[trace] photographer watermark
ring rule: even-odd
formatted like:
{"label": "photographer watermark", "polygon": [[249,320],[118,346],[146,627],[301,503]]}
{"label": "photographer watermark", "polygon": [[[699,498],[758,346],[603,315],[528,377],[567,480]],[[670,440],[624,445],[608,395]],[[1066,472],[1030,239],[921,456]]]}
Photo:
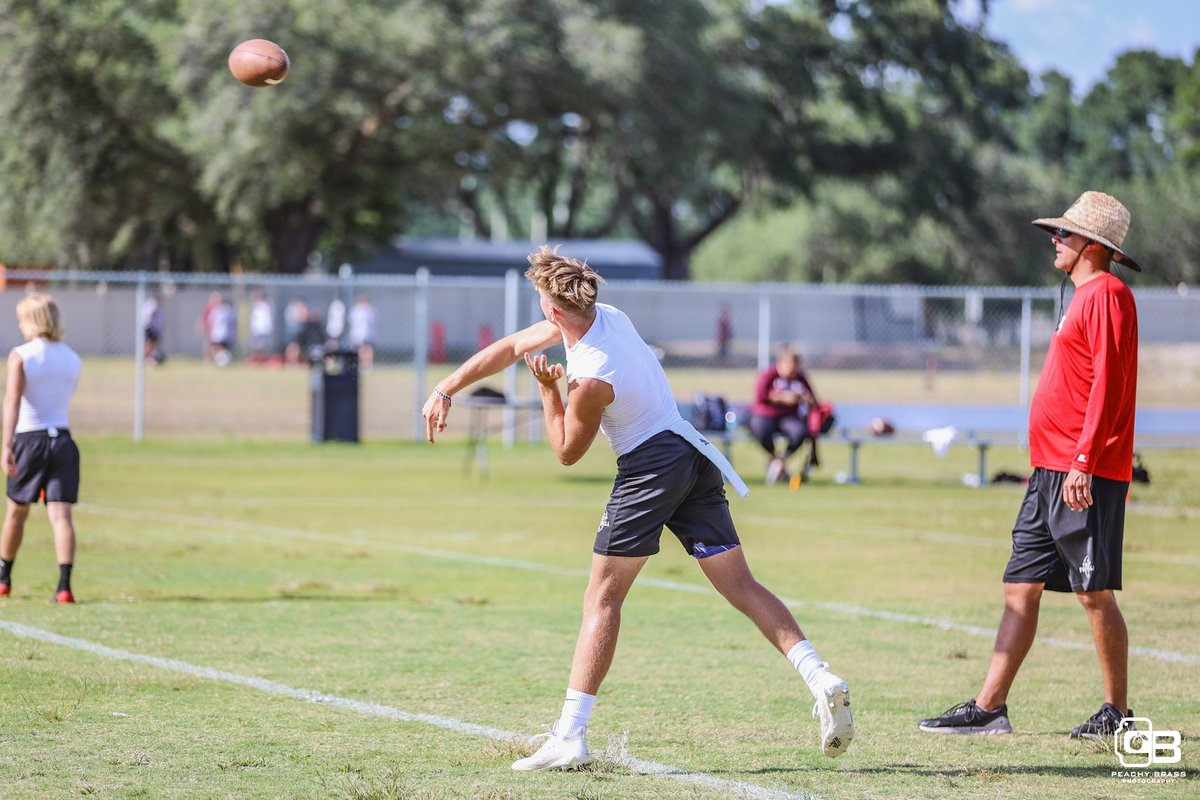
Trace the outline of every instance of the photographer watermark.
{"label": "photographer watermark", "polygon": [[1170,768],[1182,761],[1182,738],[1179,731],[1155,729],[1152,721],[1145,717],[1124,717],[1112,736],[1112,746],[1124,770],[1112,770],[1111,776],[1131,783],[1166,783],[1187,778],[1187,770]]}

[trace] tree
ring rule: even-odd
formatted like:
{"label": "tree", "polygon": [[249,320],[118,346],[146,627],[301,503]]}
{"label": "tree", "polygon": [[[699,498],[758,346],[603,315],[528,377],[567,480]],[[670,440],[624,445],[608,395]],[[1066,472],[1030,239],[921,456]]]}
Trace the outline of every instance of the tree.
{"label": "tree", "polygon": [[1077,110],[1072,94],[1072,84],[1069,78],[1061,73],[1051,70],[1040,75],[1041,91],[1031,97],[1027,107],[1013,121],[1019,142],[1023,150],[1047,165],[1064,165],[1071,160],[1080,147],[1079,133],[1076,127]]}
{"label": "tree", "polygon": [[[597,222],[591,232],[608,233],[625,217],[633,230],[663,256],[667,278],[687,278],[690,254],[754,195],[784,199],[813,191],[819,176],[863,177],[890,174],[902,178],[909,205],[923,209],[971,200],[977,194],[968,143],[992,135],[996,111],[1019,101],[1027,78],[1003,48],[987,40],[979,29],[958,24],[946,0],[775,3],[611,0],[603,3],[514,2],[512,12],[488,47],[500,87],[485,80],[473,84],[464,105],[485,117],[500,97],[512,116],[492,128],[510,135],[481,136],[477,151],[463,155],[463,201],[478,232],[486,233],[489,202],[510,209],[509,197],[534,195],[552,238],[589,230],[579,222],[590,211]],[[579,29],[597,37],[596,48],[619,52],[621,69],[612,74],[599,70]],[[504,94],[508,85],[525,86],[533,66],[536,92]],[[537,42],[529,48],[511,47],[513,40]],[[527,141],[511,139],[517,122]],[[537,27],[537,35],[520,36],[520,30]]]}
{"label": "tree", "polygon": [[1179,87],[1176,104],[1171,117],[1172,124],[1179,136],[1177,153],[1181,163],[1188,169],[1200,168],[1200,49],[1194,53],[1191,68]]}
{"label": "tree", "polygon": [[[986,142],[1007,143],[1001,113],[1023,99],[1028,78],[1004,48],[955,18],[956,0],[449,0],[440,3],[307,0],[270,4],[252,0],[100,0],[86,5],[57,0],[0,0],[0,70],[8,89],[0,100],[6,135],[0,147],[0,248],[73,265],[301,270],[317,248],[340,260],[364,243],[388,238],[423,206],[450,208],[483,235],[495,225],[519,229],[530,215],[544,220],[547,237],[636,233],[662,254],[669,278],[684,278],[694,250],[753,200],[773,205],[818,195],[825,180],[866,182],[912,229],[920,219],[953,224],[986,195],[976,157]],[[282,87],[252,91],[232,81],[223,63],[232,44],[264,30],[293,53],[293,73]],[[882,275],[928,274],[930,264],[908,256],[881,268]]]}
{"label": "tree", "polygon": [[195,187],[199,173],[183,151],[146,121],[167,118],[177,110],[147,33],[167,4],[146,2],[134,10],[115,0],[79,5],[57,0],[10,2],[0,5],[0,78],[7,89],[0,97],[0,119],[4,120],[5,136],[0,138],[0,249],[15,260],[59,260],[69,265],[94,265],[123,253],[136,253],[139,259],[151,263],[168,254],[173,236],[183,219],[199,221],[201,227],[212,220],[211,208]]}
{"label": "tree", "polygon": [[[437,77],[449,29],[439,5],[422,3],[333,3],[309,0],[280,4],[152,0],[79,4],[56,0],[13,0],[0,4],[0,72],[8,89],[0,103],[7,134],[1,144],[0,245],[6,253],[74,265],[228,269],[235,260],[247,268],[299,272],[322,238],[335,256],[366,236],[388,236],[401,222],[404,200],[445,179],[447,158],[436,122],[447,90]],[[253,90],[235,83],[224,63],[234,43],[264,29],[292,49],[295,63],[290,82],[271,90]]]}
{"label": "tree", "polygon": [[1181,60],[1144,50],[1135,50],[1121,54],[1103,82],[1098,83],[1083,100],[1078,109],[1080,153],[1075,162],[1077,173],[1093,181],[1124,180],[1139,176],[1151,176],[1169,168],[1175,157],[1175,133],[1172,129],[1172,111],[1176,105],[1176,93],[1187,78],[1188,69]]}

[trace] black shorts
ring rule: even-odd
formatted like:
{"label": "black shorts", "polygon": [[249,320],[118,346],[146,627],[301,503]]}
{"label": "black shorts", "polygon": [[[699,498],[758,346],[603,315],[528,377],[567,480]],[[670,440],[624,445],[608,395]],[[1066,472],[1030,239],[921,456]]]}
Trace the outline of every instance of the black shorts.
{"label": "black shorts", "polygon": [[1091,490],[1093,505],[1082,511],[1072,511],[1061,498],[1066,473],[1037,468],[1032,475],[1012,532],[1013,548],[1003,579],[1007,583],[1044,583],[1047,590],[1066,592],[1085,592],[1121,589],[1124,515],[1129,483],[1093,476]]}
{"label": "black shorts", "polygon": [[36,504],[44,489],[46,502],[77,503],[80,478],[80,456],[77,446],[66,429],[15,433],[12,447],[18,474],[7,478],[7,495],[13,502],[23,505]]}
{"label": "black shorts", "polygon": [[617,460],[618,470],[613,489],[596,536],[594,554],[633,557],[657,554],[663,526],[670,528],[689,554],[699,558],[713,555],[740,545],[725,494],[722,475],[717,467],[683,438],[667,430],[654,436]]}

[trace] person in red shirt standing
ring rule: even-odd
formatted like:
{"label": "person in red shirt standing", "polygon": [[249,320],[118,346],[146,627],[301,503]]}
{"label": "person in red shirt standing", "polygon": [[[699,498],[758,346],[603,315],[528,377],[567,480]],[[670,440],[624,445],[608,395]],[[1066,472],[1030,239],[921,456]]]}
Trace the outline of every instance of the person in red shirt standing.
{"label": "person in red shirt standing", "polygon": [[1006,699],[1020,666],[1034,641],[1043,590],[1074,592],[1088,614],[1103,677],[1105,700],[1098,713],[1071,731],[1071,737],[1107,740],[1133,715],[1127,704],[1128,633],[1113,591],[1120,590],[1125,503],[1132,472],[1138,338],[1136,306],[1131,290],[1109,270],[1114,261],[1140,272],[1140,266],[1120,249],[1130,223],[1130,212],[1112,196],[1088,190],[1061,217],[1036,219],[1033,224],[1049,232],[1056,251],[1054,264],[1075,286],[1074,296],[1059,320],[1030,409],[1029,435],[1032,475],[1012,533],[1012,553],[1004,574],[1005,606],[988,672],[978,696],[918,725],[931,733],[1010,733]]}

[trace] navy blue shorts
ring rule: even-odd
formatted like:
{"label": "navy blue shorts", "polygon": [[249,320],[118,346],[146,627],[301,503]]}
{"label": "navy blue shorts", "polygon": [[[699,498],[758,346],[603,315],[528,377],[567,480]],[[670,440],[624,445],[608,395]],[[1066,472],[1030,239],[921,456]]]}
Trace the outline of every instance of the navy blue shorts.
{"label": "navy blue shorts", "polygon": [[23,505],[35,504],[45,491],[45,502],[77,503],[80,478],[80,456],[77,446],[66,429],[51,429],[51,431],[33,431],[15,434],[12,447],[18,471],[16,476],[7,477],[7,495],[13,502]]}
{"label": "navy blue shorts", "polygon": [[617,460],[618,470],[613,489],[596,536],[594,551],[598,555],[635,557],[652,555],[660,551],[659,541],[664,525],[672,531],[690,555],[700,559],[728,550],[740,544],[730,513],[722,476],[718,468],[683,438],[668,430],[655,435]]}
{"label": "navy blue shorts", "polygon": [[1093,504],[1087,509],[1073,512],[1062,499],[1062,488],[1067,473],[1037,468],[1032,475],[1012,533],[1012,554],[1002,579],[1007,583],[1044,583],[1047,590],[1065,592],[1086,592],[1121,589],[1124,516],[1129,483],[1093,476],[1091,490]]}

